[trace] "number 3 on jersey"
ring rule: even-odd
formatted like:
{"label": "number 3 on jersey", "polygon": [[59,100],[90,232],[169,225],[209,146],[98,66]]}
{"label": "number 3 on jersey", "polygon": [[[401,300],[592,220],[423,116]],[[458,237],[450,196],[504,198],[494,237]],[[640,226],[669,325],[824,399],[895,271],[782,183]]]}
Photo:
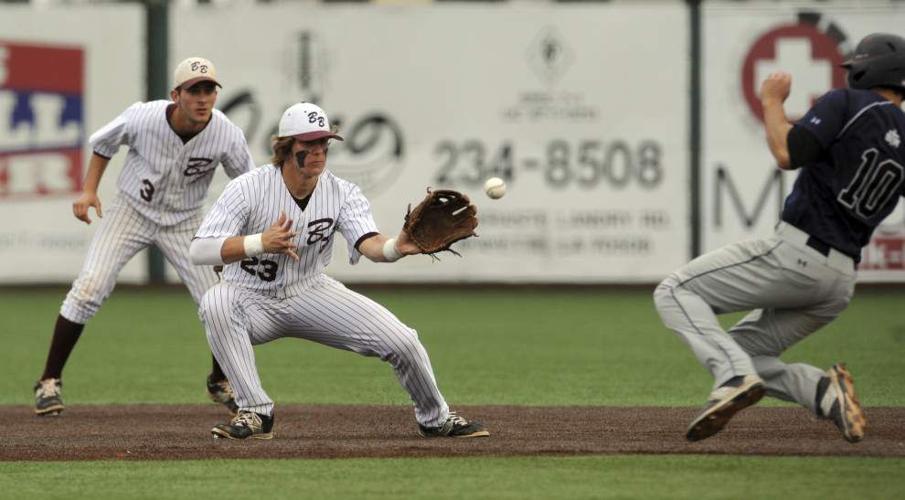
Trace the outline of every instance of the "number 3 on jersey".
{"label": "number 3 on jersey", "polygon": [[[256,257],[252,257],[241,261],[240,266],[244,271],[267,282],[274,281],[278,267],[278,263],[274,261],[266,259],[259,259]],[[260,269],[257,268],[260,264]]]}
{"label": "number 3 on jersey", "polygon": [[146,179],[142,179],[142,189],[140,190],[140,194],[141,198],[147,202],[151,202],[155,189],[152,183]]}
{"label": "number 3 on jersey", "polygon": [[905,168],[901,165],[890,159],[878,163],[879,151],[873,148],[865,151],[862,155],[862,162],[849,185],[841,191],[837,199],[842,204],[864,219],[868,219],[872,217],[890,201],[891,197],[898,194],[905,175]]}

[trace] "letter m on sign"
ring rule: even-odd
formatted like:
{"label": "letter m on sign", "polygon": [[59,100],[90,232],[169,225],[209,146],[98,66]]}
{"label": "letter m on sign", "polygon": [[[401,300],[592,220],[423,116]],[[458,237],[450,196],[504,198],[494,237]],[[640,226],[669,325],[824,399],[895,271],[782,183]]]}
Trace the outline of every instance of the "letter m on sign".
{"label": "letter m on sign", "polygon": [[83,104],[84,100],[84,50],[80,48],[32,44],[0,40],[0,199],[69,194],[81,190],[82,174],[82,146],[85,135]]}
{"label": "letter m on sign", "polygon": [[728,198],[734,211],[746,229],[753,227],[758,221],[765,210],[772,191],[775,195],[776,209],[777,214],[781,213],[784,198],[785,188],[784,178],[779,170],[774,169],[761,189],[753,209],[749,212],[746,208],[736,186],[731,177],[727,168],[723,165],[718,165],[715,175],[714,192],[714,223],[717,228],[723,227],[723,216],[726,211],[723,206],[724,198]]}

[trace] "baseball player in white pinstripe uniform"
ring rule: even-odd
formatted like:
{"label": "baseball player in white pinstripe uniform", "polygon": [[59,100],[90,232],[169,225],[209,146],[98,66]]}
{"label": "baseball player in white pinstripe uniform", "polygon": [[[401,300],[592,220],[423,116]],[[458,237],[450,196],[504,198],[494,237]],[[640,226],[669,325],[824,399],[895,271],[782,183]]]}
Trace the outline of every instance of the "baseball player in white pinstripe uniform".
{"label": "baseball player in white pinstripe uniform", "polygon": [[286,110],[280,119],[278,136],[273,139],[273,162],[231,181],[202,223],[189,250],[194,264],[225,265],[222,282],[210,289],[202,298],[199,311],[212,351],[232,383],[239,412],[230,422],[212,428],[213,436],[231,439],[272,439],[273,403],[261,386],[252,346],[288,336],[302,338],[388,361],[411,398],[422,437],[469,437],[490,436],[480,422],[470,422],[450,411],[437,386],[428,355],[415,332],[378,303],[348,289],[323,273],[331,258],[335,232],[339,232],[347,242],[351,263],[356,264],[362,255],[375,262],[392,262],[406,255],[421,253],[403,230],[395,239],[379,234],[367,200],[356,185],[335,176],[326,167],[329,140],[343,140],[331,130],[326,112],[312,103],[297,103]]}
{"label": "baseball player in white pinstripe uniform", "polygon": [[[35,387],[36,415],[56,415],[64,409],[61,394],[63,368],[87,321],[94,316],[113,289],[120,270],[139,251],[153,244],[157,245],[185,283],[196,303],[217,279],[211,267],[191,266],[188,256],[189,245],[202,216],[200,209],[217,165],[221,164],[233,179],[255,167],[242,130],[214,108],[219,84],[213,63],[200,57],[193,57],[180,62],[175,71],[175,82],[170,101],[162,100],[134,104],[89,138],[93,150],[82,194],[73,204],[73,215],[90,225],[89,207],[93,207],[102,221],[91,243],[82,269],[65,299],[56,322],[44,372]],[[130,148],[117,184],[119,193],[104,217],[97,189],[108,162],[123,144]],[[235,408],[228,382],[214,359],[213,373],[208,378],[208,392],[213,400]]]}

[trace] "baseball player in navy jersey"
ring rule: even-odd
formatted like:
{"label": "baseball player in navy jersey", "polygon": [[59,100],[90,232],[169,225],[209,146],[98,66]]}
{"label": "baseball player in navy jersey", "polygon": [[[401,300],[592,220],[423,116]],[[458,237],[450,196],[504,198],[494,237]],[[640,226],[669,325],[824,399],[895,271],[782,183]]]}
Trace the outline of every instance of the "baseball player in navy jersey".
{"label": "baseball player in navy jersey", "polygon": [[231,421],[212,428],[213,437],[233,439],[271,439],[274,420],[273,403],[261,386],[252,346],[284,337],[298,337],[390,362],[400,382],[411,397],[422,437],[469,437],[490,436],[480,422],[471,422],[451,411],[438,388],[427,352],[415,332],[380,304],[350,290],[323,272],[331,259],[335,233],[339,233],[347,243],[350,262],[355,265],[363,255],[374,262],[391,262],[420,251],[403,230],[395,239],[379,234],[367,200],[357,185],[339,178],[326,169],[329,141],[343,139],[332,131],[326,112],[312,103],[297,103],[286,110],[279,121],[278,136],[273,139],[273,162],[231,181],[200,226],[190,250],[194,264],[225,265],[220,282],[204,294],[199,311],[212,351],[232,383],[239,412]]}
{"label": "baseball player in navy jersey", "polygon": [[[180,62],[175,71],[175,82],[170,101],[163,100],[134,104],[89,138],[93,151],[81,196],[73,204],[73,215],[90,225],[89,207],[93,207],[102,221],[91,242],[83,268],[64,301],[57,319],[44,371],[35,387],[36,415],[56,415],[64,409],[61,393],[63,368],[87,321],[93,317],[113,289],[120,269],[139,251],[153,244],[158,246],[184,282],[196,303],[216,280],[213,268],[190,265],[188,250],[193,235],[201,220],[201,207],[217,165],[221,164],[233,179],[255,167],[242,131],[214,108],[219,84],[213,63],[200,57],[193,57]],[[108,162],[123,144],[130,149],[117,183],[118,195],[110,207],[103,211],[97,189]],[[208,392],[212,399],[234,409],[234,402],[228,382],[214,359],[212,375],[207,380]]]}
{"label": "baseball player in navy jersey", "polygon": [[[788,364],[778,359],[783,351],[836,318],[847,306],[852,296],[862,247],[868,243],[874,228],[896,208],[905,180],[905,115],[900,107],[905,93],[905,39],[895,35],[873,34],[863,39],[845,65],[849,88],[830,91],[819,99],[801,120],[792,125],[786,118],[783,105],[791,89],[791,77],[785,73],[773,73],[762,83],[761,94],[768,147],[782,169],[802,169],[786,201],[774,237],[730,245],[697,258],[662,281],[654,294],[656,306],[665,324],[677,332],[716,379],[705,410],[690,424],[686,437],[693,442],[718,433],[737,412],[755,403],[765,394],[802,405],[818,417],[832,421],[849,443],[863,439],[867,420],[855,393],[850,373],[841,362],[825,371],[804,363]],[[727,332],[722,330],[715,314],[753,310]]]}

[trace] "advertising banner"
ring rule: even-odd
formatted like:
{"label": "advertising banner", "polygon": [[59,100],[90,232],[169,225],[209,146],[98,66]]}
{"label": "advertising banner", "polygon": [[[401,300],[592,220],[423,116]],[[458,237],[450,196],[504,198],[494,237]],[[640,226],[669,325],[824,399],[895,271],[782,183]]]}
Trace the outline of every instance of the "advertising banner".
{"label": "advertising banner", "polygon": [[[854,7],[823,3],[729,2],[706,2],[703,13],[704,66],[703,112],[704,130],[702,188],[704,203],[702,209],[703,244],[705,252],[741,239],[768,236],[778,220],[785,196],[791,191],[797,172],[779,172],[766,145],[758,94],[761,82],[772,71],[783,70],[792,74],[792,91],[785,108],[793,120],[800,118],[818,97],[831,89],[845,86],[845,72],[839,65],[862,37],[875,31],[899,33],[905,17],[905,6],[887,2],[860,2]],[[901,204],[876,232],[871,243],[865,248],[859,274],[862,281],[905,281],[905,215]]]}
{"label": "advertising banner", "polygon": [[[144,30],[142,9],[136,5],[114,5],[51,9],[40,9],[26,5],[4,5],[0,17],[0,215],[0,283],[70,282],[78,273],[97,222],[87,226],[72,215],[72,203],[81,192],[87,159],[91,152],[85,141],[93,131],[116,116],[127,106],[144,97]],[[121,158],[111,163],[104,177],[99,194],[103,203],[112,203],[115,192],[115,180],[121,165]],[[137,258],[127,266],[122,275],[125,281],[140,282],[146,280],[146,259]]]}
{"label": "advertising banner", "polygon": [[[283,110],[296,101],[313,101],[324,107],[347,140],[331,146],[328,169],[360,185],[369,200],[382,233],[396,235],[408,205],[420,200],[428,187],[461,189],[477,204],[480,218],[479,236],[456,245],[463,258],[446,253],[440,263],[419,255],[392,265],[348,265],[345,244],[337,245],[329,273],[346,281],[643,282],[657,281],[689,258],[688,138],[688,20],[686,7],[677,2],[652,5],[539,5],[528,8],[493,5],[378,6],[276,5],[245,10],[196,8],[172,11],[172,60],[199,54],[215,62],[223,87],[217,104],[246,132],[258,163],[268,162],[271,138]],[[495,201],[483,195],[483,181],[496,175],[508,184],[507,196]]]}

